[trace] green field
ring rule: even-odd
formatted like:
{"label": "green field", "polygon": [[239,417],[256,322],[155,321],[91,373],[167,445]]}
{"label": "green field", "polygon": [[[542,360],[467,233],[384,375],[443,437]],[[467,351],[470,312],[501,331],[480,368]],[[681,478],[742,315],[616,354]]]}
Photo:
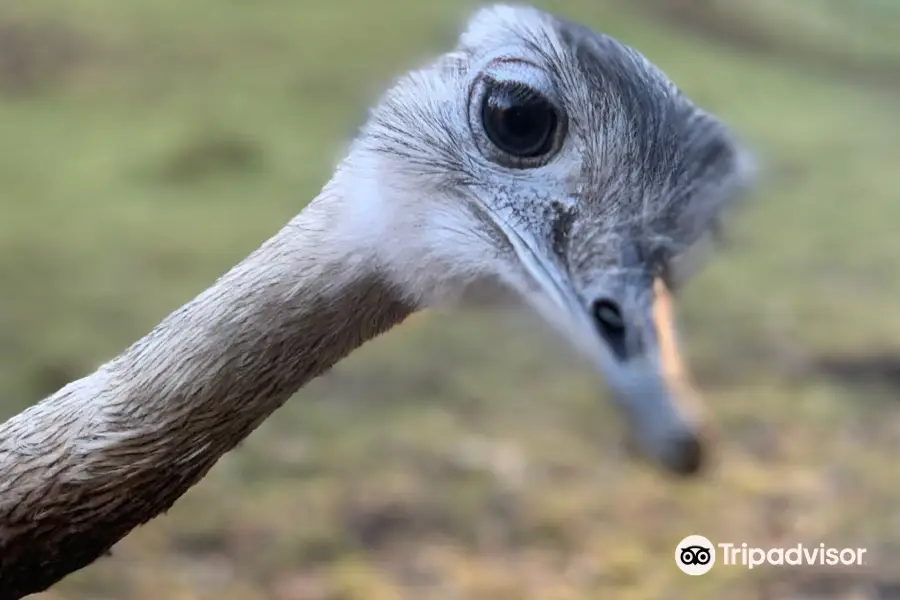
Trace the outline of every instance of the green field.
{"label": "green field", "polygon": [[[731,246],[686,289],[679,311],[691,364],[719,426],[717,468],[703,479],[679,482],[628,458],[601,382],[522,315],[426,315],[367,345],[300,393],[168,513],[127,537],[108,556],[36,598],[43,600],[486,600],[677,599],[900,598],[900,235],[900,6],[897,2],[816,0],[781,2],[562,0],[542,5],[612,34],[642,51],[703,106],[722,116],[759,152],[764,168],[760,188],[731,226]],[[113,356],[270,236],[316,194],[367,106],[394,75],[449,47],[471,4],[449,0],[418,1],[32,0],[0,4],[0,414],[9,416]],[[691,533],[763,547],[804,544],[868,548],[869,565],[853,569],[715,569],[707,576],[689,579],[674,567],[675,543]]]}

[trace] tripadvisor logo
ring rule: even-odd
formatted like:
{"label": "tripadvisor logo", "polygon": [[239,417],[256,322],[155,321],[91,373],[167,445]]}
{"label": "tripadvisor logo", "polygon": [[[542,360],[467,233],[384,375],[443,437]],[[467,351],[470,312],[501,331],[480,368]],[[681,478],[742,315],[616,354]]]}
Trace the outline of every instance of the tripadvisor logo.
{"label": "tripadvisor logo", "polygon": [[828,547],[823,544],[816,546],[809,546],[798,544],[794,546],[763,549],[745,544],[723,543],[713,544],[708,538],[698,535],[691,535],[680,541],[675,550],[676,565],[685,573],[693,576],[702,575],[710,571],[716,563],[727,566],[740,566],[750,569],[766,564],[778,566],[799,566],[803,565],[836,566],[865,565],[866,548],[840,548]]}
{"label": "tripadvisor logo", "polygon": [[700,535],[690,535],[680,541],[675,550],[675,557],[676,565],[686,574],[693,576],[703,575],[713,568],[716,561],[716,548],[709,539]]}
{"label": "tripadvisor logo", "polygon": [[840,548],[826,547],[823,543],[816,546],[807,546],[800,544],[789,547],[782,547],[766,549],[750,547],[745,542],[739,545],[728,543],[718,543],[724,565],[743,565],[750,569],[764,564],[797,566],[804,565],[833,566],[842,565],[847,566],[865,564],[864,559],[867,548]]}

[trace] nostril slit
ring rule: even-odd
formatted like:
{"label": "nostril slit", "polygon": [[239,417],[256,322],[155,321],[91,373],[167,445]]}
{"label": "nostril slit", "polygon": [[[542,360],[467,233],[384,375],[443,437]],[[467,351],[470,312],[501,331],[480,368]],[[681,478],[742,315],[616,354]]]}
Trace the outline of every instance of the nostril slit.
{"label": "nostril slit", "polygon": [[705,450],[704,445],[698,437],[692,435],[673,441],[672,446],[673,466],[676,472],[683,475],[692,475],[697,473],[703,465],[705,457]]}
{"label": "nostril slit", "polygon": [[601,298],[594,301],[592,308],[593,318],[598,332],[615,355],[621,360],[625,360],[627,356],[626,339],[626,325],[621,308],[616,302],[609,298]]}
{"label": "nostril slit", "polygon": [[621,310],[617,303],[607,298],[602,298],[595,301],[592,308],[594,318],[599,328],[601,328],[604,334],[611,335],[619,335],[623,333],[625,328],[624,321]]}

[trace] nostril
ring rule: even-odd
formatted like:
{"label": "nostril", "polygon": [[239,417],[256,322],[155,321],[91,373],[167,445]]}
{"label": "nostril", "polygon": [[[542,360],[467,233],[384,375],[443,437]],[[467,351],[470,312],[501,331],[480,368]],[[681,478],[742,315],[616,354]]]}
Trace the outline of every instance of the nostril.
{"label": "nostril", "polygon": [[606,298],[602,298],[597,300],[593,303],[592,310],[594,318],[598,326],[604,334],[623,334],[625,327],[624,321],[620,307],[613,300]]}
{"label": "nostril", "polygon": [[621,360],[627,359],[626,338],[626,323],[620,306],[610,298],[601,298],[594,301],[591,309],[597,331],[617,357]]}
{"label": "nostril", "polygon": [[696,435],[689,435],[673,440],[670,445],[671,468],[680,475],[695,475],[701,468],[705,460],[705,450],[703,442]]}

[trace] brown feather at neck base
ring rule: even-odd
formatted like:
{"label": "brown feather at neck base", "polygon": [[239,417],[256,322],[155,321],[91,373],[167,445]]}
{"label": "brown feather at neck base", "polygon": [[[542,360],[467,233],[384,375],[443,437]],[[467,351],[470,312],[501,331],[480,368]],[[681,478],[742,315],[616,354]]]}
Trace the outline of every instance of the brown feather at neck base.
{"label": "brown feather at neck base", "polygon": [[120,356],[0,426],[0,600],[11,600],[46,589],[68,574],[90,564],[135,527],[166,511],[220,459],[307,382],[323,373],[357,347],[403,320],[415,308],[359,257],[330,235],[336,200],[322,198],[202,294],[172,314]]}

